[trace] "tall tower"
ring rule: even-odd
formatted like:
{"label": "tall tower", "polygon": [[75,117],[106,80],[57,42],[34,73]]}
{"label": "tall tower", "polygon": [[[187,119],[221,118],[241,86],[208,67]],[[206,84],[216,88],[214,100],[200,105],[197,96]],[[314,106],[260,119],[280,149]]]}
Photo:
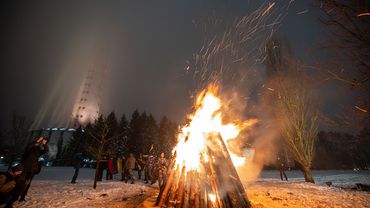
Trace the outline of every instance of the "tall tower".
{"label": "tall tower", "polygon": [[75,128],[79,127],[80,125],[84,126],[89,123],[94,121],[98,118],[101,113],[101,103],[102,99],[101,98],[103,87],[103,83],[106,69],[98,67],[92,64],[91,69],[88,70],[86,75],[80,87],[79,92],[74,105],[72,113],[71,125]]}

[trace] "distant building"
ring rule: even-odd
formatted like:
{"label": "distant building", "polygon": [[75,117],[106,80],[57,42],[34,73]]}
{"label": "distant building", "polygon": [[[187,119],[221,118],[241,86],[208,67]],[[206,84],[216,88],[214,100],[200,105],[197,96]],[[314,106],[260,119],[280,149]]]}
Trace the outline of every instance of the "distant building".
{"label": "distant building", "polygon": [[51,160],[58,159],[59,155],[73,137],[73,134],[79,126],[84,126],[90,122],[94,122],[98,118],[101,113],[101,96],[102,94],[104,77],[105,77],[106,68],[102,67],[97,67],[96,65],[92,65],[90,69],[87,71],[86,75],[81,83],[78,93],[73,106],[71,116],[67,127],[48,127],[30,131],[30,138],[34,139],[40,136],[48,137],[49,152],[47,160]]}
{"label": "distant building", "polygon": [[62,151],[73,137],[73,133],[77,130],[73,128],[59,128],[53,127],[55,128],[48,128],[30,131],[30,135],[29,135],[31,139],[35,139],[41,136],[49,138],[48,139],[49,152],[48,155],[48,160],[52,160],[57,158],[58,154],[62,153]]}
{"label": "distant building", "polygon": [[74,128],[81,126],[85,126],[88,122],[94,122],[98,118],[101,113],[101,97],[103,85],[105,74],[106,69],[95,66],[97,65],[92,65],[92,69],[88,70],[85,78],[81,84],[78,95],[73,108],[71,121],[70,126]]}

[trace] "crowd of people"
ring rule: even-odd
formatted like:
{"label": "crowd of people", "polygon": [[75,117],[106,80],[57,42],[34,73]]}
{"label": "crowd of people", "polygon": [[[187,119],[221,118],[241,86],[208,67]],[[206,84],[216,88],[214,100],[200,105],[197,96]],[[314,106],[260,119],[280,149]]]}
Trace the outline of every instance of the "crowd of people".
{"label": "crowd of people", "polygon": [[[158,180],[158,186],[162,186],[166,176],[169,163],[165,156],[163,152],[159,156],[151,155],[146,155],[140,154],[136,157],[132,152],[126,157],[113,158],[111,157],[105,157],[98,162],[100,163],[96,165],[97,170],[96,181],[102,181],[104,172],[106,172],[106,180],[112,180],[115,178],[128,183],[134,184],[136,180],[142,180],[146,183],[155,184]],[[20,162],[9,166],[9,169],[5,172],[0,172],[0,205],[4,203],[6,208],[12,207],[14,202],[17,201],[21,202],[26,200],[26,196],[31,184],[32,180],[36,174],[40,173],[42,165],[39,161],[39,158],[48,152],[47,138],[43,137],[39,137],[39,138],[27,145]],[[72,184],[75,184],[79,173],[80,168],[84,167],[84,162],[87,156],[80,152],[81,153],[76,153],[72,159],[75,171],[71,181]],[[277,163],[279,168],[281,180],[288,180],[288,179],[285,173],[286,166],[283,160],[278,156]],[[134,174],[136,171],[137,175]]]}
{"label": "crowd of people", "polygon": [[[115,158],[109,157],[105,157],[100,161],[96,168],[98,168],[97,181],[101,181],[103,178],[104,170],[106,173],[106,180],[113,180],[113,175],[118,175],[121,181],[129,182],[134,185],[136,178],[138,180],[142,180],[146,183],[155,184],[158,180],[158,185],[161,186],[167,173],[168,164],[168,160],[165,158],[165,154],[163,152],[158,156],[150,155],[146,155],[140,154],[137,158],[132,152],[126,157]],[[72,184],[76,183],[77,178],[79,173],[79,169],[84,166],[84,157],[83,153],[77,153],[74,157],[73,162],[73,166],[75,170],[74,174],[71,181]],[[137,172],[137,178],[134,173],[134,172]]]}
{"label": "crowd of people", "polygon": [[[11,164],[6,172],[0,172],[0,205],[4,203],[6,208],[11,208],[16,201],[22,202],[26,200],[27,193],[30,187],[32,181],[35,175],[40,173],[42,164],[38,159],[49,151],[47,138],[41,136],[34,141],[27,145],[22,157],[20,163]],[[126,157],[115,158],[104,157],[96,167],[98,169],[97,180],[102,181],[104,171],[106,171],[106,180],[113,180],[115,174],[124,182],[134,184],[136,180],[142,180],[146,183],[155,184],[158,180],[158,185],[161,186],[167,173],[168,162],[163,151],[159,156],[151,155],[145,155],[141,154],[137,157],[131,153]],[[80,168],[84,167],[84,159],[87,157],[81,152],[74,155],[72,159],[75,171],[71,181],[72,184],[76,183],[79,173]],[[137,171],[137,176],[133,173]]]}

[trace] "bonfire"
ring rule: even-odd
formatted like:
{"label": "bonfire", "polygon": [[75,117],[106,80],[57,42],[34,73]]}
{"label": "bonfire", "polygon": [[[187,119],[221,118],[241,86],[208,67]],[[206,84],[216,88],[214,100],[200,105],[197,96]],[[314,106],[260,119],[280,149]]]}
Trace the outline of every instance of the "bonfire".
{"label": "bonfire", "polygon": [[251,207],[244,188],[236,171],[236,167],[244,164],[246,159],[231,151],[228,141],[237,137],[242,129],[253,124],[255,121],[245,122],[241,122],[241,124],[230,123],[224,124],[222,118],[222,100],[217,96],[217,87],[211,86],[199,94],[196,101],[195,112],[189,116],[190,122],[182,128],[178,136],[178,142],[173,151],[173,155],[165,181],[161,188],[155,204],[161,207],[247,207]]}

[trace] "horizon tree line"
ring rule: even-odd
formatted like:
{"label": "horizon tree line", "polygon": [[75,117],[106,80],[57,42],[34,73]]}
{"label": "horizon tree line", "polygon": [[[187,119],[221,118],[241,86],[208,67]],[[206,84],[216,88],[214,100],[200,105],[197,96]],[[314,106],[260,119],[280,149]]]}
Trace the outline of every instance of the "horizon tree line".
{"label": "horizon tree line", "polygon": [[[352,168],[367,169],[370,167],[370,142],[369,138],[370,132],[370,128],[363,128],[360,132],[353,134],[335,131],[319,131],[317,135],[312,164],[312,169],[354,169]],[[9,163],[14,159],[22,155],[25,145],[33,140],[30,136],[29,128],[31,121],[13,111],[11,119],[13,125],[8,129],[2,129],[0,132],[0,155],[4,157],[1,162]],[[138,149],[147,149],[148,152],[152,147],[151,154],[158,154],[162,151],[165,152],[167,157],[171,155],[172,148],[176,143],[177,125],[164,116],[159,122],[156,122],[156,130],[155,134],[157,138],[154,143],[149,144],[150,139],[147,139],[145,143],[141,142],[141,144],[146,144],[145,148],[139,148],[133,152],[136,154],[145,153]],[[122,156],[128,154],[134,142],[128,142],[130,137],[132,138],[130,130],[131,117],[129,121],[123,114],[117,123],[118,132],[126,132],[116,139],[110,141],[107,145],[107,153],[116,154],[112,156]],[[71,165],[70,161],[75,152],[86,150],[86,142],[93,144],[91,136],[84,132],[80,126],[74,133],[73,138],[67,145],[55,160],[54,165]],[[136,121],[140,116],[142,121],[151,116],[137,111],[133,113]],[[134,130],[141,135],[146,135],[143,130]],[[115,114],[111,113],[109,117],[114,123]],[[89,128],[95,129],[91,123]],[[275,167],[265,166],[269,169]],[[103,115],[98,123],[101,123]],[[147,119],[152,121],[152,118]]]}
{"label": "horizon tree line", "polygon": [[84,128],[79,127],[73,135],[73,137],[63,151],[61,160],[65,161],[72,157],[76,152],[83,152],[93,158],[98,158],[99,153],[95,152],[101,148],[101,156],[104,156],[116,158],[126,156],[130,153],[137,155],[142,154],[151,154],[158,155],[163,151],[168,158],[171,154],[172,149],[176,143],[177,139],[177,124],[171,121],[165,116],[162,117],[158,123],[152,114],[147,114],[145,111],[141,113],[136,109],[132,114],[129,121],[124,113],[118,120],[115,113],[112,112],[106,116],[102,115],[93,123],[87,124]]}

